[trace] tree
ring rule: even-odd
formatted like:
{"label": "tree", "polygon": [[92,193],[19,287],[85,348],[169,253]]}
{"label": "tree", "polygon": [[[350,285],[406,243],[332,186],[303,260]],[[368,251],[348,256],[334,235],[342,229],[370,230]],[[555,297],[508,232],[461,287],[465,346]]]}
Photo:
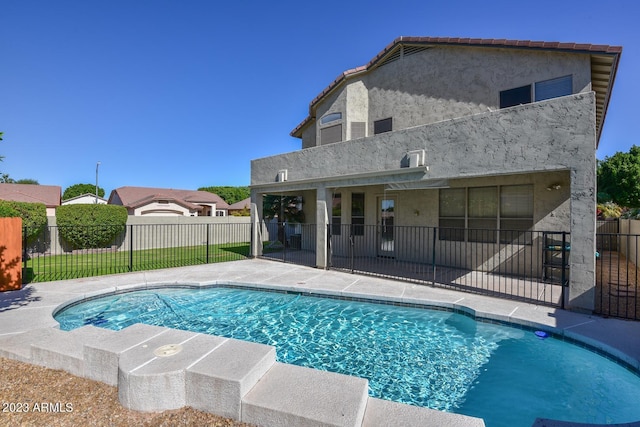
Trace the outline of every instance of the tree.
{"label": "tree", "polygon": [[[65,189],[63,193],[62,200],[67,200],[86,194],[90,194],[95,195],[96,189],[95,184],[75,184]],[[98,186],[98,197],[104,197],[105,193],[105,190]]]}
{"label": "tree", "polygon": [[266,220],[270,219],[277,218],[278,224],[278,240],[284,244],[285,244],[284,222],[300,223],[304,222],[304,213],[301,207],[302,199],[298,196],[265,195],[263,199],[263,215]]}
{"label": "tree", "polygon": [[640,207],[640,147],[633,145],[630,149],[628,153],[620,152],[615,153],[612,157],[607,157],[603,160],[598,162],[597,175],[598,197],[598,201],[603,202],[612,201],[622,206],[634,208]]}
{"label": "tree", "polygon": [[31,179],[20,179],[15,181],[16,184],[26,184],[35,185],[39,185],[39,183],[37,180]]}
{"label": "tree", "polygon": [[240,186],[236,187],[232,186],[212,186],[208,187],[204,187],[198,188],[198,191],[206,191],[220,196],[223,200],[229,204],[232,204],[250,197],[250,191],[248,187],[244,186]]}

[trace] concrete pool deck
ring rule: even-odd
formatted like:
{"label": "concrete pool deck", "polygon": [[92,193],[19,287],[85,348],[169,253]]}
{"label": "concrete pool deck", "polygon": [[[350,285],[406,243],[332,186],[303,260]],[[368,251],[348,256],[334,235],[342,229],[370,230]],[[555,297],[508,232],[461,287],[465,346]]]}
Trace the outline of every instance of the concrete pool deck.
{"label": "concrete pool deck", "polygon": [[573,339],[605,352],[640,370],[640,323],[565,311],[559,309],[391,280],[255,259],[197,266],[31,284],[18,291],[0,293],[0,356],[57,369],[118,386],[120,403],[131,409],[154,411],[188,406],[264,426],[293,425],[333,425],[380,426],[393,424],[428,426],[448,425],[483,426],[483,420],[390,402],[368,397],[366,380],[276,362],[273,347],[223,338],[145,325],[136,325],[116,332],[88,326],[68,332],[60,331],[51,313],[62,304],[97,294],[120,291],[136,287],[153,287],[176,284],[210,284],[223,283],[416,304],[434,305],[463,310],[480,317],[538,328]]}

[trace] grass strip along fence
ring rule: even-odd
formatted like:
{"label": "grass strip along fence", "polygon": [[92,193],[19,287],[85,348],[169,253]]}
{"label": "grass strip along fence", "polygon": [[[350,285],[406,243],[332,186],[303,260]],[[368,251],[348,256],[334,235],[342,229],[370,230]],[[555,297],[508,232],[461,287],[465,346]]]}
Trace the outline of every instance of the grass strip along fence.
{"label": "grass strip along fence", "polygon": [[25,248],[23,264],[23,283],[51,281],[129,272],[186,266],[245,259],[249,256],[250,244],[250,224],[166,224],[128,225],[124,231],[117,236],[109,247],[99,248],[74,248],[60,238],[57,226],[47,226],[34,243]]}

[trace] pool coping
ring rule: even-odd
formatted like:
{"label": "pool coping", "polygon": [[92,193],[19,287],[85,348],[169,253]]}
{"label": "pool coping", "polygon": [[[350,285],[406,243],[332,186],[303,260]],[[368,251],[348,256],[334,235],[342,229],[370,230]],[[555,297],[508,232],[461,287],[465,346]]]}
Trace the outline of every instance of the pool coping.
{"label": "pool coping", "polygon": [[[184,286],[195,287],[228,285],[281,291],[392,304],[438,307],[463,313],[475,318],[493,322],[517,325],[529,329],[539,329],[601,353],[636,371],[640,370],[640,322],[624,321],[530,304],[391,280],[317,269],[267,260],[246,260],[218,264],[78,279],[27,285],[20,291],[14,291],[0,294],[0,355],[12,355],[5,344],[20,333],[43,328],[57,328],[57,323],[51,316],[64,305],[90,297],[112,293],[169,286]],[[54,353],[40,352],[38,363],[45,365],[56,365],[44,356],[55,358]],[[362,425],[364,419],[371,425],[371,418],[364,413],[356,417],[356,425]],[[406,418],[425,425],[419,414]],[[278,425],[269,416],[261,413],[268,425]],[[381,403],[371,401],[364,406],[373,408]],[[410,412],[416,412],[411,406]]]}

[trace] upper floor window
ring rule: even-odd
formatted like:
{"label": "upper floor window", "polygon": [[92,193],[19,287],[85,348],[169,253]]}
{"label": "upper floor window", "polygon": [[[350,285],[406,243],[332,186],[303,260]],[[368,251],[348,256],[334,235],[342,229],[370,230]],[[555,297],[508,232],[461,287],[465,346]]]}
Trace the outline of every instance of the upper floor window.
{"label": "upper floor window", "polygon": [[351,138],[349,139],[355,139],[362,138],[366,137],[366,122],[351,122]]}
{"label": "upper floor window", "polygon": [[568,75],[562,77],[536,82],[532,85],[528,85],[506,90],[500,92],[500,108],[505,108],[517,105],[532,103],[532,100],[539,101],[569,95],[573,93],[572,75]]}
{"label": "upper floor window", "polygon": [[342,118],[342,112],[334,112],[327,114],[320,119],[320,143],[321,145],[343,141],[343,127],[341,122]]}
{"label": "upper floor window", "polygon": [[321,144],[327,144],[332,143],[339,142],[343,140],[342,135],[342,123],[336,125],[325,127],[320,130],[320,138]]}
{"label": "upper floor window", "polygon": [[321,118],[320,123],[322,125],[337,121],[342,119],[342,113],[340,112],[333,112],[335,113],[330,113]]}
{"label": "upper floor window", "polygon": [[500,108],[506,108],[518,105],[531,103],[531,85],[524,86],[512,89],[506,90],[500,92]]}
{"label": "upper floor window", "polygon": [[378,134],[392,131],[392,118],[385,118],[387,119],[377,120],[379,121],[374,121],[374,134]]}
{"label": "upper floor window", "polygon": [[570,75],[544,81],[536,82],[534,87],[535,97],[535,101],[540,101],[557,97],[566,96],[572,94],[573,90],[572,77],[573,76]]}

